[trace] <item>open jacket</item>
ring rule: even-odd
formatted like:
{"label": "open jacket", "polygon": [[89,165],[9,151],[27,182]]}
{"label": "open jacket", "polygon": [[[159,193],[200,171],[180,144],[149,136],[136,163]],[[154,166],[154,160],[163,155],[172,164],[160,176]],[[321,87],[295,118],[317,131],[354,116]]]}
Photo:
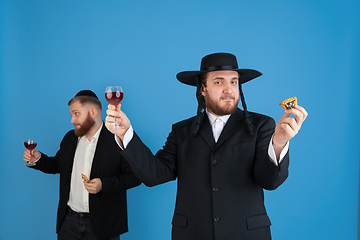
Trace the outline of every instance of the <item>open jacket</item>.
{"label": "open jacket", "polygon": [[[126,189],[134,187],[142,183],[135,176],[126,160],[120,154],[120,150],[114,139],[114,135],[107,130],[104,126],[100,133],[94,156],[91,170],[91,174],[89,179],[100,178],[102,183],[102,190],[96,194],[89,194],[89,206],[90,218],[93,230],[96,236],[100,239],[106,239],[117,236],[128,231],[127,218],[127,212]],[[73,166],[74,156],[77,145],[78,138],[72,129],[64,137],[60,145],[60,148],[54,157],[49,157],[43,153],[40,159],[34,168],[46,173],[51,173],[53,174],[60,173],[60,184],[59,201],[57,219],[57,233],[67,213],[68,208],[67,203],[69,199],[71,175]]]}

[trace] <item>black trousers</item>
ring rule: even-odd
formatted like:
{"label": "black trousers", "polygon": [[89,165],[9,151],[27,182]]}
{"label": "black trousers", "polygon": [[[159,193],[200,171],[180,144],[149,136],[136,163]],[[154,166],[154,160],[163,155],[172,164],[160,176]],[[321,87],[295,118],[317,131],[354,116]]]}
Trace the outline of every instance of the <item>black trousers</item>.
{"label": "black trousers", "polygon": [[[98,240],[98,239],[94,234],[93,230],[92,229],[90,220],[89,213],[79,213],[75,212],[69,208],[68,213],[62,224],[60,229],[58,233],[58,240]],[[108,240],[119,240],[121,236],[119,236],[112,238]]]}

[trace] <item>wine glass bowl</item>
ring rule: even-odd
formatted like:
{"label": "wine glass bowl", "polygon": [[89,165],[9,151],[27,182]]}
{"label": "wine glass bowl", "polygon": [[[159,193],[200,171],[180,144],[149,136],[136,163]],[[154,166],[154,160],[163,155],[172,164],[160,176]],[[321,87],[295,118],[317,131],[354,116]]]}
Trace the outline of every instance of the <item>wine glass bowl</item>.
{"label": "wine glass bowl", "polygon": [[119,86],[110,86],[106,88],[105,93],[105,97],[108,102],[113,105],[117,106],[123,99],[124,94],[122,88]]}
{"label": "wine glass bowl", "polygon": [[[31,154],[31,152],[37,145],[37,141],[33,138],[26,138],[24,142],[24,144],[25,148],[29,150],[30,152]],[[24,164],[27,166],[32,166],[37,165],[34,162],[28,161],[28,162]]]}
{"label": "wine glass bowl", "polygon": [[[121,86],[107,86],[105,92],[105,99],[111,104],[115,106],[116,106],[123,100],[124,94],[123,90]],[[119,126],[116,121],[116,117],[114,120],[114,126],[109,129],[124,128],[123,126]]]}

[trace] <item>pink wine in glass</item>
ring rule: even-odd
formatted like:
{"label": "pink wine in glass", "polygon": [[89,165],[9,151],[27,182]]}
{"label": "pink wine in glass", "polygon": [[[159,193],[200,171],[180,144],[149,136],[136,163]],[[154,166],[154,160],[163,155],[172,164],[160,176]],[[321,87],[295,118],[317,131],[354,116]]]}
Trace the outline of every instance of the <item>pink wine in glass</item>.
{"label": "pink wine in glass", "polygon": [[121,92],[117,91],[118,92],[105,92],[105,97],[107,101],[111,104],[116,106],[117,105],[123,100],[124,94],[125,93]]}

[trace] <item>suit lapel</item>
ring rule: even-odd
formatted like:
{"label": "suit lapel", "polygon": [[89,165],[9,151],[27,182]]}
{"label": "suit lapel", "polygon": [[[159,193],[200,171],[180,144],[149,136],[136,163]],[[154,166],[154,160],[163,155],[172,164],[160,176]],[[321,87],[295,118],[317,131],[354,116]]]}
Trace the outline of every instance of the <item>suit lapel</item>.
{"label": "suit lapel", "polygon": [[239,109],[237,109],[230,117],[225,125],[223,130],[219,137],[219,138],[216,145],[218,146],[220,145],[229,137],[240,127],[244,120],[243,112]]}
{"label": "suit lapel", "polygon": [[201,114],[203,114],[203,118],[200,129],[200,134],[204,140],[209,146],[211,149],[215,146],[215,142],[212,131],[211,125],[209,121],[209,119],[205,111]]}
{"label": "suit lapel", "polygon": [[237,109],[231,116],[225,125],[223,130],[216,144],[213,135],[211,126],[209,122],[209,120],[206,114],[206,112],[201,113],[206,115],[202,118],[204,118],[201,125],[200,133],[203,138],[205,141],[209,146],[209,147],[213,149],[215,145],[219,146],[239,128],[242,124],[244,120],[244,118],[243,111],[238,108]]}

